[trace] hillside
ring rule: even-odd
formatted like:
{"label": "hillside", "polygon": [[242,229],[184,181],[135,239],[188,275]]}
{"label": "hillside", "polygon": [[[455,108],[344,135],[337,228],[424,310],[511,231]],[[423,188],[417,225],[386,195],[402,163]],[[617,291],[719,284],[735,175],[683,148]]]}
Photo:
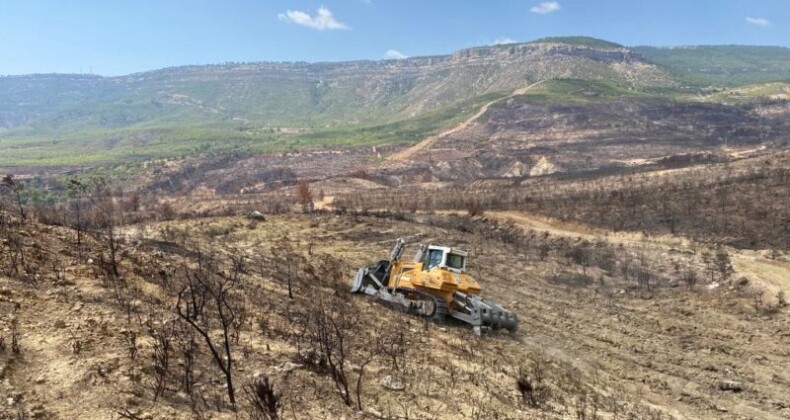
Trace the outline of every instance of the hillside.
{"label": "hillside", "polygon": [[[672,86],[674,82],[665,71],[649,63],[631,50],[607,45],[567,43],[555,39],[532,43],[466,49],[450,55],[396,60],[331,63],[250,63],[178,67],[114,78],[70,75],[32,75],[0,78],[0,147],[13,149],[15,163],[38,164],[81,163],[147,156],[191,154],[209,149],[239,148],[263,151],[298,134],[364,130],[354,144],[389,144],[394,140],[378,139],[376,133],[391,131],[387,126],[425,117],[429,120],[416,136],[433,133],[450,124],[459,107],[484,101],[490,95],[503,95],[534,82],[558,77],[619,82],[635,88]],[[59,155],[50,153],[70,147],[92,151],[73,162],[58,162]],[[407,138],[394,141],[415,141]]]}
{"label": "hillside", "polygon": [[634,91],[618,84],[577,80],[554,80],[535,85],[520,94],[490,101],[474,115],[436,136],[426,136],[412,146],[364,147],[335,150],[292,151],[281,153],[206,160],[179,168],[161,168],[167,175],[170,188],[156,182],[155,188],[167,191],[188,191],[200,186],[221,194],[256,191],[294,182],[299,178],[318,180],[328,177],[363,177],[392,187],[417,183],[468,183],[479,179],[496,178],[517,181],[548,174],[625,173],[704,163],[719,163],[754,154],[786,149],[790,103],[780,97],[768,100],[760,95],[770,92],[772,97],[782,93],[782,86],[765,86],[723,91],[693,97]]}
{"label": "hillside", "polygon": [[[485,218],[426,216],[371,217],[352,214],[270,215],[265,222],[252,222],[242,217],[184,218],[192,205],[178,205],[179,221],[145,220],[155,202],[144,202],[139,211],[130,208],[120,199],[112,210],[120,220],[144,219],[117,228],[117,253],[113,258],[109,246],[112,231],[90,229],[79,243],[76,230],[24,221],[0,211],[0,286],[0,318],[5,346],[0,351],[2,418],[129,419],[257,418],[250,387],[263,378],[273,384],[280,418],[398,419],[403,418],[537,418],[688,419],[786,418],[790,410],[787,394],[786,302],[788,262],[781,252],[771,259],[752,253],[705,246],[679,237],[651,239],[631,231],[612,236],[584,226],[563,224],[517,212],[493,213]],[[484,294],[518,313],[520,330],[476,337],[466,325],[426,322],[347,291],[355,268],[381,257],[397,237],[461,247],[472,251],[471,273],[484,282]],[[237,403],[230,402],[227,382],[205,342],[178,313],[184,292],[195,290],[194,279],[202,279],[208,288],[223,280],[232,281],[228,301],[236,315],[228,338]],[[210,299],[200,316],[215,343],[221,343],[220,317]],[[324,321],[338,328],[324,341],[311,334]],[[762,267],[774,267],[775,277],[759,277]],[[331,372],[340,367],[348,392]],[[532,384],[534,393],[517,386],[520,381]],[[729,265],[713,265],[712,254]]]}
{"label": "hillside", "polygon": [[[556,80],[541,84],[523,95],[495,104],[477,123],[434,144],[432,150],[426,150],[415,161],[446,161],[450,167],[443,170],[435,169],[434,173],[440,180],[461,179],[471,180],[482,177],[527,177],[540,159],[549,159],[556,171],[573,172],[604,168],[624,168],[646,164],[676,155],[727,152],[723,148],[746,149],[764,146],[787,148],[788,116],[790,112],[787,100],[777,99],[775,104],[751,103],[742,98],[736,105],[723,104],[725,100],[735,103],[740,91],[712,94],[691,100],[683,97],[632,91],[625,87],[612,83],[575,80]],[[779,91],[775,88],[765,92]]]}

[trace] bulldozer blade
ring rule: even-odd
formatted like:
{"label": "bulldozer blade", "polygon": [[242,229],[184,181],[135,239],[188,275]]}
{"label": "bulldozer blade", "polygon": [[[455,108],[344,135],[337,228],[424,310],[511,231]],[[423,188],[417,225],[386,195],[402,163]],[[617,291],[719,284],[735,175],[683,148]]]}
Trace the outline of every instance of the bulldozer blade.
{"label": "bulldozer blade", "polygon": [[366,274],[366,269],[362,268],[357,271],[351,290],[352,293],[357,293],[361,292],[363,286],[364,278]]}
{"label": "bulldozer blade", "polygon": [[433,298],[421,300],[408,299],[406,295],[395,291],[391,291],[378,279],[374,273],[379,272],[377,265],[373,267],[363,268],[358,270],[351,288],[351,293],[363,293],[372,296],[380,300],[394,305],[409,313],[425,317],[431,317],[437,312],[437,303]]}
{"label": "bulldozer blade", "polygon": [[382,289],[386,291],[386,287],[372,274],[368,268],[362,268],[358,270],[351,288],[351,293],[364,293],[370,295],[377,295]]}

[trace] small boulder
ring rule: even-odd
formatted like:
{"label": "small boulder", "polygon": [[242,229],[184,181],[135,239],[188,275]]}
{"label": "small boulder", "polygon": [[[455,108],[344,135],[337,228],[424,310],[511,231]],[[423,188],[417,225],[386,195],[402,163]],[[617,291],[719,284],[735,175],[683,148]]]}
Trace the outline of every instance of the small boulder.
{"label": "small boulder", "polygon": [[292,371],[303,367],[303,365],[291,362],[292,361],[287,361],[278,369],[283,373],[288,373],[292,372]]}
{"label": "small boulder", "polygon": [[66,327],[66,324],[64,320],[60,319],[57,319],[54,324],[54,328],[58,329],[62,329]]}
{"label": "small boulder", "polygon": [[381,386],[387,389],[395,391],[401,391],[405,390],[405,384],[401,379],[393,375],[389,375],[382,378],[380,382]]}

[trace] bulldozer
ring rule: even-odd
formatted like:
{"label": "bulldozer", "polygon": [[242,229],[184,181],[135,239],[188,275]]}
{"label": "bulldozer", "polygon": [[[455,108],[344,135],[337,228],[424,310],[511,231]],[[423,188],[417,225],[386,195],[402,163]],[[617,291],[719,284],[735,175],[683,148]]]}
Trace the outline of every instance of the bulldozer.
{"label": "bulldozer", "polygon": [[351,293],[363,293],[400,308],[411,314],[439,321],[451,318],[471,325],[476,335],[480,335],[483,330],[505,329],[511,332],[517,330],[518,318],[495,302],[480,297],[481,285],[465,271],[469,255],[466,251],[446,246],[421,244],[412,262],[400,261],[405,248],[405,242],[399,237],[386,260],[379,260],[376,264],[358,269],[351,289]]}

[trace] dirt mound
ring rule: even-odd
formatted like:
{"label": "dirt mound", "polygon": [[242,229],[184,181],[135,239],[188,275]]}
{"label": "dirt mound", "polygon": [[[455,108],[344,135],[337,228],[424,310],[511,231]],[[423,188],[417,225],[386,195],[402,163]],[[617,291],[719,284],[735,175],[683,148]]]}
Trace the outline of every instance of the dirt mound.
{"label": "dirt mound", "polygon": [[555,173],[561,170],[555,165],[545,156],[539,156],[533,167],[530,169],[529,174],[531,176],[540,176]]}

